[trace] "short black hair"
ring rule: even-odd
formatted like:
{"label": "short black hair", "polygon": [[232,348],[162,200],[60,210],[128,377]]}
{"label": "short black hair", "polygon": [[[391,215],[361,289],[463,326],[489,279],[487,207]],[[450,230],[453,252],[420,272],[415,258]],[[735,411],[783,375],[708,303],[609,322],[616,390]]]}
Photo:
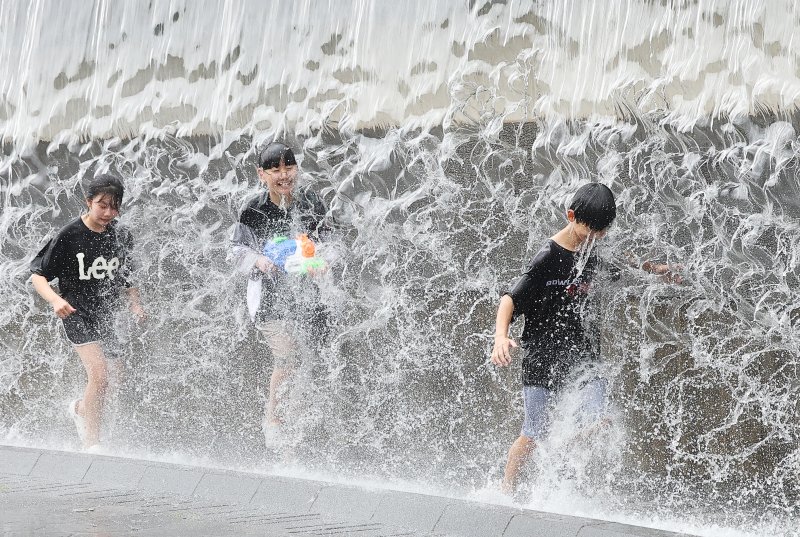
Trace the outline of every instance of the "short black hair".
{"label": "short black hair", "polygon": [[263,169],[271,169],[279,167],[281,161],[287,166],[296,165],[297,163],[293,152],[291,148],[285,144],[280,142],[272,142],[265,147],[261,152],[259,156],[259,167]]}
{"label": "short black hair", "polygon": [[118,210],[122,203],[124,192],[124,186],[120,178],[110,174],[100,174],[91,179],[86,190],[86,200],[94,199],[98,195],[107,194],[111,196],[111,204],[113,208]]}
{"label": "short black hair", "polygon": [[569,207],[574,212],[576,221],[585,224],[594,231],[602,231],[610,226],[616,216],[616,206],[613,192],[605,185],[598,183],[590,183],[580,187],[573,197]]}

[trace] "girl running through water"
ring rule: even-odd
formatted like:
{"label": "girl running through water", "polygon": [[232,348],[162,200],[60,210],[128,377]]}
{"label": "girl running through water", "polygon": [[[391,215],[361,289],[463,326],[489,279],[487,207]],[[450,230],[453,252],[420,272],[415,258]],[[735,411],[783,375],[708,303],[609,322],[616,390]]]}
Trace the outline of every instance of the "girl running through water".
{"label": "girl running through water", "polygon": [[[31,262],[32,282],[37,293],[51,305],[54,312],[62,321],[66,337],[74,347],[87,373],[87,381],[82,398],[70,402],[68,411],[74,421],[84,448],[88,449],[99,445],[101,424],[110,379],[118,366],[119,341],[114,329],[114,320],[119,308],[121,294],[126,294],[132,311],[139,321],[145,318],[138,291],[130,281],[131,266],[132,236],[126,229],[116,225],[124,192],[123,184],[117,177],[106,174],[95,177],[89,184],[86,197],[87,212],[68,224],[52,237]],[[49,282],[58,278],[58,293],[51,287]]]}

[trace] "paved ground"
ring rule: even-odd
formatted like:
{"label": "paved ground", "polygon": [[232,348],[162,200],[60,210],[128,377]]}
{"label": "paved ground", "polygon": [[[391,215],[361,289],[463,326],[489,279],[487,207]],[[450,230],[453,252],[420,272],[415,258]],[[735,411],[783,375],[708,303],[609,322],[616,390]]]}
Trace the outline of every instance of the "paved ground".
{"label": "paved ground", "polygon": [[61,484],[48,479],[13,476],[0,476],[0,529],[3,535],[68,536],[80,535],[95,536],[129,535],[148,536],[251,535],[274,536],[356,535],[368,537],[381,536],[420,535],[414,532],[393,529],[379,523],[349,523],[323,517],[318,513],[295,514],[236,505],[229,503],[119,490],[88,484]]}
{"label": "paved ground", "polygon": [[329,535],[372,537],[443,535],[474,537],[550,537],[667,537],[679,534],[602,521],[490,505],[447,498],[384,490],[371,490],[313,481],[78,453],[0,446],[0,532],[6,536],[197,536],[214,535],[310,536]]}

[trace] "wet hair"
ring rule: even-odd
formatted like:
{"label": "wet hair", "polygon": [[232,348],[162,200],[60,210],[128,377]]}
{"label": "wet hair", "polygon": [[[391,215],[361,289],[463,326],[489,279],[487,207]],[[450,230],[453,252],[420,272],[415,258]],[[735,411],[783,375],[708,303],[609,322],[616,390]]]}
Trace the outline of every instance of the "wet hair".
{"label": "wet hair", "polygon": [[280,142],[272,142],[265,147],[261,152],[259,156],[259,167],[263,169],[271,169],[279,167],[281,161],[287,166],[291,166],[297,164],[293,151],[290,147]]}
{"label": "wet hair", "polygon": [[122,203],[124,192],[124,187],[121,180],[116,176],[109,174],[101,174],[96,176],[90,181],[86,191],[86,196],[87,200],[95,199],[95,196],[108,194],[111,198],[111,206],[118,210]]}
{"label": "wet hair", "polygon": [[572,199],[569,208],[574,211],[576,221],[585,224],[594,231],[602,231],[610,226],[616,216],[616,207],[614,195],[608,187],[599,183],[590,183],[580,187]]}

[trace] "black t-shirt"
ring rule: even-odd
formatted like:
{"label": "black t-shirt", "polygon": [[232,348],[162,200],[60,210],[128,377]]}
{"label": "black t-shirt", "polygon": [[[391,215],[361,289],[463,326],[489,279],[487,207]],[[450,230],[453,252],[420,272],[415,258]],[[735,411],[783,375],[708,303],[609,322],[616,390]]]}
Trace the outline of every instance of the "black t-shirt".
{"label": "black t-shirt", "polygon": [[133,247],[132,235],[126,230],[117,226],[112,221],[103,232],[95,232],[89,229],[80,217],[65,226],[52,238],[46,244],[30,263],[31,272],[45,277],[48,281],[58,278],[59,291],[62,297],[81,314],[90,316],[109,314],[117,304],[122,289],[131,287],[130,278],[130,253]]}
{"label": "black t-shirt", "polygon": [[575,253],[549,240],[535,256],[523,274],[506,294],[510,295],[514,303],[514,317],[524,314],[525,322],[521,343],[524,352],[522,368],[524,385],[556,389],[576,364],[597,359],[596,338],[589,337],[584,323],[589,288],[598,266],[597,258],[593,253],[582,259]]}
{"label": "black t-shirt", "polygon": [[247,226],[253,231],[263,247],[265,242],[277,236],[288,236],[291,232],[318,235],[328,230],[323,224],[323,219],[326,212],[325,205],[311,189],[301,191],[289,206],[285,208],[280,207],[272,202],[267,191],[260,194],[249,202],[240,215],[239,222]]}
{"label": "black t-shirt", "polygon": [[[314,242],[325,238],[331,231],[324,221],[327,210],[323,202],[313,190],[306,189],[298,192],[287,207],[281,207],[272,202],[267,191],[263,192],[248,202],[240,215],[238,224],[234,227],[232,242],[235,247],[245,248],[261,256],[265,243],[279,236],[292,237],[305,232]],[[261,296],[258,306],[258,317],[262,319],[281,318],[292,318],[305,322],[318,308],[318,290],[313,279],[296,277],[278,272],[269,274],[266,278],[257,268],[252,268],[249,278],[261,280]]]}

